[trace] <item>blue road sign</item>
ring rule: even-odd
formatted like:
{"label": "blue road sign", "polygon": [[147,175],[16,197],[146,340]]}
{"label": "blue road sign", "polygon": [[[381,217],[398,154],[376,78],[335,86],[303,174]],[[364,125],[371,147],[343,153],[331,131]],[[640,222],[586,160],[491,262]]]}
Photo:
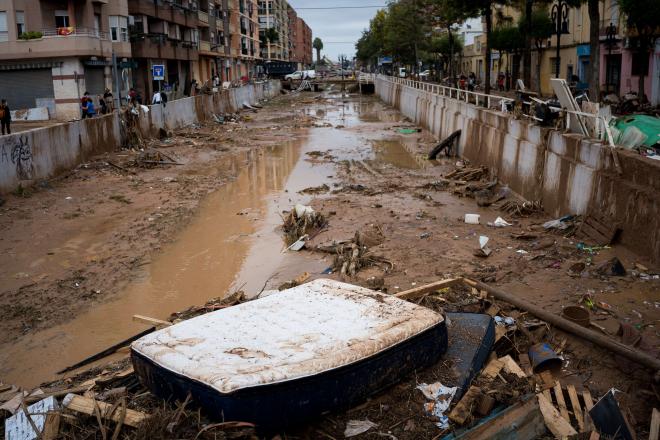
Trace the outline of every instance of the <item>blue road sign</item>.
{"label": "blue road sign", "polygon": [[163,80],[165,79],[164,72],[164,65],[152,65],[152,72],[153,80]]}

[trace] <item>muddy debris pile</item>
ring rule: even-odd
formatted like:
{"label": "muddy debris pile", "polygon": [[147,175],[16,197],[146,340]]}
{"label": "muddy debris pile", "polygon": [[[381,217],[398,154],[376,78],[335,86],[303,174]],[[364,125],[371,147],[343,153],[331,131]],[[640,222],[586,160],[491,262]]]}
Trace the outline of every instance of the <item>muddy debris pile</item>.
{"label": "muddy debris pile", "polygon": [[[620,336],[603,335],[588,328],[594,312],[587,306],[576,306],[560,316],[551,313],[520,298],[480,282],[458,277],[416,287],[392,296],[441,312],[448,324],[449,348],[437,363],[421,371],[401,371],[397,383],[350,410],[331,413],[311,422],[282,431],[262,431],[249,420],[216,421],[208,416],[191,396],[165,401],[148,391],[141,382],[129,359],[119,360],[31,390],[0,384],[0,417],[5,423],[5,439],[35,438],[21,434],[35,432],[45,439],[74,438],[168,439],[173,438],[215,439],[219,438],[272,439],[296,436],[342,438],[346,435],[365,438],[381,433],[397,439],[441,438],[454,439],[508,438],[514,431],[517,439],[530,440],[540,438],[574,439],[594,437],[632,439],[647,435],[658,420],[655,411],[651,422],[650,408],[641,411],[645,420],[632,418],[632,408],[639,405],[628,392],[611,390],[605,383],[595,389],[585,385],[599,359],[583,356],[570,337],[577,336],[617,355],[617,360],[650,380],[649,398],[658,398],[658,383],[640,367],[654,368],[660,361],[633,326],[622,323]],[[242,291],[171,315],[167,321],[140,316],[135,318],[150,325],[153,331],[248,301]],[[352,258],[336,262],[349,274],[352,262],[357,268],[367,256],[366,249],[382,241],[381,233],[375,228],[359,233],[349,242],[335,245],[335,253]],[[304,284],[310,275],[304,274],[283,288]],[[381,303],[387,294],[373,291],[373,298]],[[477,327],[464,324],[476,319]]]}
{"label": "muddy debris pile", "polygon": [[323,214],[314,210],[313,208],[298,203],[283,219],[282,229],[285,236],[285,243],[290,247],[299,242],[303,242],[301,246],[294,250],[298,250],[304,246],[305,241],[320,231],[327,225],[327,221]]}
{"label": "muddy debris pile", "polygon": [[384,240],[384,235],[376,224],[373,228],[362,231],[357,231],[352,239],[333,243],[326,245],[319,245],[314,248],[317,251],[333,254],[332,272],[338,273],[343,277],[354,277],[362,268],[377,266],[382,268],[385,273],[391,271],[395,265],[392,262],[381,256],[375,254],[371,248],[381,244]]}

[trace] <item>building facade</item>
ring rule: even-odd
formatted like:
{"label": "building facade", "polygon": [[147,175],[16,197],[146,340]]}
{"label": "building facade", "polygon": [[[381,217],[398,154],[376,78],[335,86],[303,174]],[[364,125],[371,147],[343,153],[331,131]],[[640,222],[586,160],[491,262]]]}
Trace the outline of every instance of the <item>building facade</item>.
{"label": "building facade", "polygon": [[290,61],[295,61],[298,65],[298,69],[301,70],[308,68],[312,65],[313,61],[312,36],[311,28],[307,24],[302,18],[298,17],[296,11],[289,6],[288,10],[289,28],[289,51]]}
{"label": "building facade", "polygon": [[[286,0],[259,0],[258,4],[259,8],[259,26],[260,38],[262,42],[261,57],[264,60],[271,60],[290,61],[290,44],[289,35],[290,29],[289,12],[290,8]],[[275,38],[272,42],[269,38],[268,30],[273,29]]]}
{"label": "building facade", "polygon": [[113,49],[120,57],[130,57],[130,49],[127,39],[127,0],[117,0],[112,2],[92,0],[0,0],[0,92],[13,109],[40,107],[47,107],[51,115],[61,119],[80,118],[80,99],[87,90],[91,95],[103,94],[106,87],[112,87],[112,74],[111,69]]}
{"label": "building facade", "polygon": [[[311,30],[295,13],[285,0],[258,1],[254,0],[0,0],[0,96],[8,100],[12,109],[48,107],[51,118],[66,120],[80,117],[80,100],[86,91],[93,96],[102,95],[106,88],[112,90],[115,98],[127,96],[130,89],[135,88],[146,103],[156,90],[167,90],[173,100],[191,94],[192,81],[211,86],[211,80],[217,75],[222,82],[251,80],[257,73],[262,57],[288,61],[294,59],[303,65],[311,64]],[[268,26],[275,27],[278,37],[270,46],[260,44],[260,35]],[[290,13],[295,17],[293,27],[289,21]],[[293,40],[288,35],[293,31],[297,37]]]}

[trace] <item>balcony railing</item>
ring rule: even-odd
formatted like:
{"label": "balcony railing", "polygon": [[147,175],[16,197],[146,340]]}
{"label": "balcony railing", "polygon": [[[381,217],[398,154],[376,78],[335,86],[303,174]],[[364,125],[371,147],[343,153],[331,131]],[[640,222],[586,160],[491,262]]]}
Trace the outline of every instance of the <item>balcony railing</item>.
{"label": "balcony railing", "polygon": [[210,52],[211,50],[211,43],[208,41],[200,40],[199,43],[199,50],[201,51],[205,51]]}
{"label": "balcony railing", "polygon": [[209,14],[201,10],[198,10],[198,16],[199,22],[209,25]]}
{"label": "balcony railing", "polygon": [[108,38],[108,33],[94,28],[78,27],[59,27],[57,28],[45,28],[41,30],[43,37],[63,37],[80,36],[97,38],[105,40],[109,39]]}

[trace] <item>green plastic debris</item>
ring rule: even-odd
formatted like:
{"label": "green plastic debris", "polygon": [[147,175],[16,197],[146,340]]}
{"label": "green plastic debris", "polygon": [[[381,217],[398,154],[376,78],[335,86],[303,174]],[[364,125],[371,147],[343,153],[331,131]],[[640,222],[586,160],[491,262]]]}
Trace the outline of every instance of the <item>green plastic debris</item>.
{"label": "green plastic debris", "polygon": [[422,130],[417,129],[404,128],[400,129],[397,131],[402,134],[412,134],[418,132]]}
{"label": "green plastic debris", "polygon": [[615,119],[611,125],[618,131],[619,135],[615,137],[615,143],[631,148],[637,147],[643,145],[649,147],[653,147],[660,142],[660,118],[647,115],[632,115]]}

